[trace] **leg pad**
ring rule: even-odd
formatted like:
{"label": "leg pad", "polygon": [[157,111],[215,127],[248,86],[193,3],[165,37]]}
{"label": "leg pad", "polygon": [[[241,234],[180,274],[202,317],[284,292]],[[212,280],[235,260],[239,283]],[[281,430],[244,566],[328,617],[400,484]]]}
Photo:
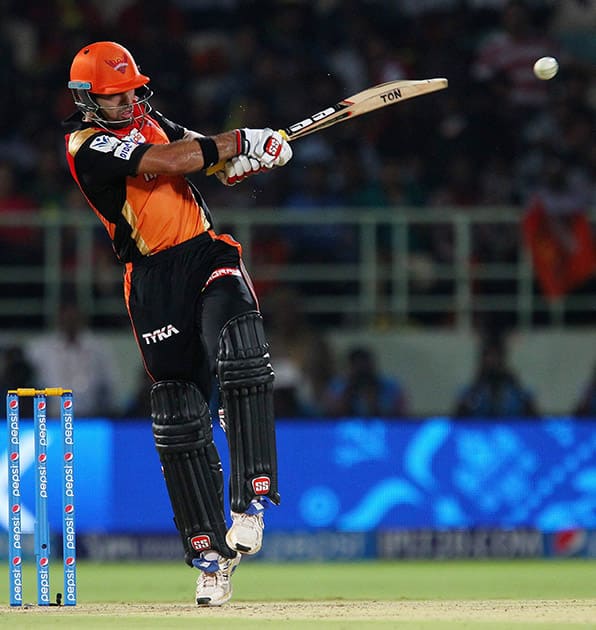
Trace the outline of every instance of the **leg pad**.
{"label": "leg pad", "polygon": [[226,525],[223,506],[223,477],[220,458],[213,440],[209,408],[195,383],[178,381],[161,381],[154,384],[151,389],[152,426],[155,443],[160,459],[177,527],[181,535],[185,551],[186,562],[192,565],[192,559],[199,556],[204,551],[214,550],[226,557],[234,557],[235,553],[225,543]]}
{"label": "leg pad", "polygon": [[231,470],[230,475],[230,498],[232,511],[244,513],[253,498],[267,495],[274,503],[279,504],[273,398],[274,374],[270,363],[269,348],[264,331],[262,317],[258,312],[250,311],[230,320],[224,327],[220,336],[217,363],[217,369],[230,455]]}

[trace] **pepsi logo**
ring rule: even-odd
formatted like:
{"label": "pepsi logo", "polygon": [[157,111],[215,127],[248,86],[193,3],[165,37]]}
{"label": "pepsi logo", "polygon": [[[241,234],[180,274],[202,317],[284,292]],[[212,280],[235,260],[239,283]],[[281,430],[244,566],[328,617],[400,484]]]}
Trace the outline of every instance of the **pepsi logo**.
{"label": "pepsi logo", "polygon": [[37,405],[37,409],[41,411],[41,410],[45,410],[46,406],[46,401],[44,400],[40,400]]}
{"label": "pepsi logo", "polygon": [[15,514],[19,512],[20,512],[20,505],[18,504],[16,504],[12,506],[12,513]]}
{"label": "pepsi logo", "polygon": [[66,410],[68,410],[72,408],[72,400],[68,399],[63,401],[63,408]]}
{"label": "pepsi logo", "polygon": [[13,410],[18,408],[18,400],[14,399],[10,401],[9,405],[10,409],[14,409]]}
{"label": "pepsi logo", "polygon": [[15,452],[12,452],[10,455],[10,460],[13,461],[13,462],[18,460],[19,458],[19,454]]}
{"label": "pepsi logo", "polygon": [[47,455],[44,453],[43,453],[39,455],[38,460],[41,463],[45,463],[47,460]]}
{"label": "pepsi logo", "polygon": [[65,513],[70,514],[74,512],[74,505],[72,504],[67,504],[64,509]]}
{"label": "pepsi logo", "polygon": [[12,562],[13,566],[17,566],[21,565],[22,561],[21,557],[20,556],[18,557],[13,558]]}
{"label": "pepsi logo", "polygon": [[74,455],[72,452],[68,452],[64,454],[64,459],[66,462],[70,462],[74,459]]}
{"label": "pepsi logo", "polygon": [[554,536],[554,550],[557,555],[561,555],[570,556],[576,554],[584,548],[586,541],[586,532],[582,529],[573,529],[571,530],[565,530],[557,532]]}
{"label": "pepsi logo", "polygon": [[75,558],[73,557],[67,557],[65,560],[65,564],[70,567],[74,566],[75,564]]}
{"label": "pepsi logo", "polygon": [[44,568],[48,566],[49,564],[49,559],[46,557],[41,557],[39,561],[39,566]]}

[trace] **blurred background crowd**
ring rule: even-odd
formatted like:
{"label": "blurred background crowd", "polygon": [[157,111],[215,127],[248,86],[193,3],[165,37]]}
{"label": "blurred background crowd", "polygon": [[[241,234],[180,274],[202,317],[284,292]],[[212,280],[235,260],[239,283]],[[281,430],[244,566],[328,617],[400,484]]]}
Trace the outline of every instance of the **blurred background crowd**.
{"label": "blurred background crowd", "polygon": [[[217,220],[219,208],[298,210],[316,212],[322,208],[387,208],[402,206],[424,210],[458,207],[473,212],[485,207],[510,206],[522,213],[538,201],[557,221],[591,211],[596,200],[596,149],[592,137],[596,107],[596,3],[583,1],[429,0],[174,0],[160,3],[135,0],[61,0],[33,1],[1,0],[0,79],[4,96],[0,101],[0,212],[79,211],[85,206],[67,171],[60,122],[73,111],[72,97],[66,87],[71,59],[82,46],[96,40],[115,40],[129,48],[156,91],[152,105],[174,121],[207,134],[242,126],[282,128],[373,84],[398,79],[448,77],[449,90],[375,113],[295,143],[292,166],[229,189],[211,177],[193,176]],[[350,385],[349,370],[374,373],[374,356],[359,346],[342,359],[342,368],[331,374],[332,358],[311,366],[305,356],[299,368],[311,376],[300,391],[279,392],[279,410],[290,414],[365,415],[406,415],[407,396],[397,383],[377,383],[366,393],[355,394]],[[267,235],[263,256],[274,260],[281,250],[288,262],[349,260],[355,247],[350,230],[332,226],[327,230],[277,230]],[[480,227],[475,231],[471,252],[476,260],[506,264],[517,258],[518,227]],[[276,306],[283,298],[263,296],[263,311],[272,313],[272,343],[282,358],[290,339],[300,339],[300,325],[324,355],[325,340],[316,318],[300,323],[275,321]],[[24,264],[39,256],[33,233],[26,228],[0,232],[0,264]],[[441,225],[423,232],[413,245],[437,262],[453,259],[453,233]],[[458,415],[476,412],[491,416],[489,394],[481,388],[463,392],[451,411]],[[530,71],[535,60],[546,55],[558,57],[562,69],[555,81],[538,81]],[[539,413],[527,395],[509,396],[507,405],[521,416]],[[99,235],[95,257],[96,265],[115,266],[107,237]],[[593,276],[578,289],[591,296],[595,289]],[[487,345],[504,361],[502,340]],[[594,322],[591,308],[583,321]],[[575,413],[587,407],[578,401]],[[280,360],[280,375],[287,366]]]}
{"label": "blurred background crowd", "polygon": [[[419,206],[507,204],[525,202],[545,180],[545,175],[563,160],[564,178],[572,178],[583,203],[592,203],[595,195],[593,180],[596,156],[591,139],[596,95],[594,78],[596,10],[590,2],[448,0],[391,2],[384,0],[252,1],[248,0],[144,2],[128,0],[22,2],[3,0],[0,39],[3,60],[1,79],[6,97],[2,99],[0,122],[2,207],[68,207],[73,188],[65,168],[59,122],[73,111],[72,97],[66,87],[69,66],[75,53],[89,41],[109,39],[125,43],[152,81],[155,107],[175,121],[208,134],[239,126],[283,127],[371,85],[396,79],[444,76],[449,79],[449,92],[385,111],[334,130],[333,136],[318,134],[295,145],[295,168],[270,178],[248,195],[240,186],[231,193],[212,180],[200,179],[211,205],[276,206],[316,204],[347,206],[400,205]],[[530,71],[534,61],[544,55],[558,56],[563,70],[554,82],[537,81]],[[318,164],[318,168],[299,169],[299,165]]]}

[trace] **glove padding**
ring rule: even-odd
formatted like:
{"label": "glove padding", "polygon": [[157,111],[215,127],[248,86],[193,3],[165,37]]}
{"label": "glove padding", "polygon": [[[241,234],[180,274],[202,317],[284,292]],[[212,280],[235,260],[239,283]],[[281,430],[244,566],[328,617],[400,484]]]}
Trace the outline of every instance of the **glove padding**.
{"label": "glove padding", "polygon": [[256,158],[261,164],[267,168],[284,165],[292,158],[292,150],[289,144],[280,133],[269,128],[261,129],[252,129],[245,128],[237,130],[239,137],[239,154],[244,155],[250,158]]}
{"label": "glove padding", "polygon": [[244,155],[240,155],[226,161],[223,169],[215,173],[216,177],[226,186],[232,186],[236,184],[250,176],[266,170],[266,168],[259,160]]}

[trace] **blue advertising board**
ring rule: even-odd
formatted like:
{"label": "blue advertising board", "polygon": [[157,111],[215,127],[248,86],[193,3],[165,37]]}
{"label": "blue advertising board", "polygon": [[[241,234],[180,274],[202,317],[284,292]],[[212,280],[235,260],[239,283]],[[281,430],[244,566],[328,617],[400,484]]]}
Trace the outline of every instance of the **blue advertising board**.
{"label": "blue advertising board", "polygon": [[596,526],[596,422],[560,418],[511,422],[455,421],[446,418],[430,418],[423,422],[353,420],[286,423],[281,427],[279,445],[280,479],[284,504],[268,520],[272,527],[283,529],[326,528],[342,531],[368,531],[376,529],[459,528],[498,527],[502,528],[531,527],[544,531]]}
{"label": "blue advertising board", "polygon": [[[358,420],[290,420],[278,422],[278,439],[281,506],[268,511],[267,532],[364,532],[388,530],[498,528],[532,528],[549,533],[577,528],[596,529],[596,420],[575,420],[568,418],[498,422],[460,420],[439,417],[416,421]],[[77,530],[81,533],[126,533],[142,535],[175,532],[170,507],[148,420],[112,422],[98,419],[77,419],[75,435],[76,497]],[[60,444],[58,423],[50,421],[48,455],[49,464],[50,520],[55,531],[60,529],[60,483],[58,467]],[[21,448],[24,528],[32,527],[33,505],[33,454],[31,422],[24,421]],[[6,428],[1,426],[0,475],[7,481]],[[225,436],[216,425],[214,432],[225,470],[229,469]],[[1,514],[1,526],[6,530],[6,507]],[[7,484],[3,482],[0,491],[6,501]]]}

